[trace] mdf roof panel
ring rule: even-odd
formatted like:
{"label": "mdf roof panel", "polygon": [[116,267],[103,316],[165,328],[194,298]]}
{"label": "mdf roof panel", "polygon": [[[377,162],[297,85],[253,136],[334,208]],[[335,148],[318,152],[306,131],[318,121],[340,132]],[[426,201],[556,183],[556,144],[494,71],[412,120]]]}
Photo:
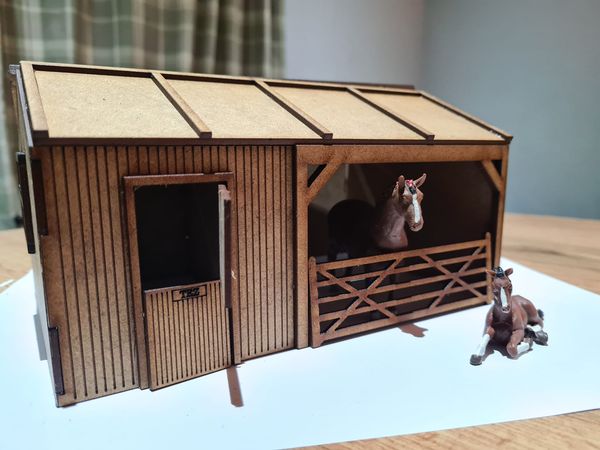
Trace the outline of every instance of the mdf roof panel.
{"label": "mdf roof panel", "polygon": [[483,140],[502,141],[503,138],[474,123],[420,95],[407,95],[380,93],[364,92],[365,96],[397,114],[433,133],[436,140]]}
{"label": "mdf roof panel", "polygon": [[271,88],[331,131],[334,139],[371,139],[424,140],[424,138],[388,116],[382,113],[345,90],[305,88],[285,87],[272,85]]}
{"label": "mdf roof panel", "polygon": [[191,108],[205,123],[212,132],[213,138],[244,138],[285,139],[291,138],[306,139],[314,139],[320,137],[292,115],[253,84],[181,80],[169,79],[168,81]]}
{"label": "mdf roof panel", "polygon": [[150,78],[44,71],[34,71],[42,105],[48,124],[48,137],[89,138],[196,138],[197,135]]}

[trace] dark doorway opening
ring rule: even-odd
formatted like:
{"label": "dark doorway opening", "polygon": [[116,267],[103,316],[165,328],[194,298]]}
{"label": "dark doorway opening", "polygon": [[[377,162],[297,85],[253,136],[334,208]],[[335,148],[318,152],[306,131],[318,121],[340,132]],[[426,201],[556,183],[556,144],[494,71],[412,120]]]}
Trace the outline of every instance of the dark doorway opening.
{"label": "dark doorway opening", "polygon": [[135,190],[135,201],[141,281],[143,290],[197,283],[219,279],[220,274],[219,253],[219,216],[218,183],[198,183],[142,186]]}

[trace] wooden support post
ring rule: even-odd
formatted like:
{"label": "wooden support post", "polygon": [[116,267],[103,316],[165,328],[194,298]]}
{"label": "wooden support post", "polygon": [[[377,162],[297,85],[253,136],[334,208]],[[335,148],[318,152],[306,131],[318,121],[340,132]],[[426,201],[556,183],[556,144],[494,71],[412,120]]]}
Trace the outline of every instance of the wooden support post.
{"label": "wooden support post", "polygon": [[308,302],[308,230],[308,223],[307,180],[308,176],[307,171],[308,167],[303,158],[303,151],[299,148],[296,154],[296,231],[297,237],[296,260],[296,348],[304,348],[309,345]]}
{"label": "wooden support post", "polygon": [[505,204],[508,167],[509,148],[507,145],[503,151],[501,162],[501,175],[503,189],[499,192],[498,213],[494,255],[494,266],[498,266],[500,262],[502,241],[502,237],[504,217]]}
{"label": "wooden support post", "polygon": [[309,274],[310,296],[310,307],[311,315],[310,319],[311,329],[311,347],[317,347],[321,345],[320,320],[320,312],[318,302],[317,268],[315,257],[310,257],[309,262]]}
{"label": "wooden support post", "polygon": [[[485,246],[486,248],[485,252],[486,260],[486,269],[492,269],[491,244],[491,235],[488,231],[485,236],[486,242]],[[491,304],[493,300],[493,295],[491,283],[492,283],[492,278],[490,274],[486,272],[486,291],[487,303]]]}

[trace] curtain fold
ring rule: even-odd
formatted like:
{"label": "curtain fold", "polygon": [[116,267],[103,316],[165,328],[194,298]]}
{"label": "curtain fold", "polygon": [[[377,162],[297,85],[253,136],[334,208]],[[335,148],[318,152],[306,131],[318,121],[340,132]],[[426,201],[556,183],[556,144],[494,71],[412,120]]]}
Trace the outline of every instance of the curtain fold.
{"label": "curtain fold", "polygon": [[32,60],[194,72],[273,77],[281,77],[283,70],[283,0],[22,0],[0,0],[0,68],[2,75],[2,103],[0,107],[0,229],[15,226],[14,218],[21,214],[16,189],[14,154],[17,148],[16,124],[8,78],[8,65],[24,60]]}

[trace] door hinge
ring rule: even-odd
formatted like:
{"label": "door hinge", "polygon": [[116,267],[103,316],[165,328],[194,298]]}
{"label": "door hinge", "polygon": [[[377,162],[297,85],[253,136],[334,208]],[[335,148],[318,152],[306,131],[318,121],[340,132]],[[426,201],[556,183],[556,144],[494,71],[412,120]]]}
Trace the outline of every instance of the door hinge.
{"label": "door hinge", "polygon": [[28,181],[28,177],[26,163],[26,154],[23,152],[17,152],[16,155],[18,186],[20,197],[24,229],[26,240],[28,253],[33,254],[36,252],[31,209],[31,200]]}

